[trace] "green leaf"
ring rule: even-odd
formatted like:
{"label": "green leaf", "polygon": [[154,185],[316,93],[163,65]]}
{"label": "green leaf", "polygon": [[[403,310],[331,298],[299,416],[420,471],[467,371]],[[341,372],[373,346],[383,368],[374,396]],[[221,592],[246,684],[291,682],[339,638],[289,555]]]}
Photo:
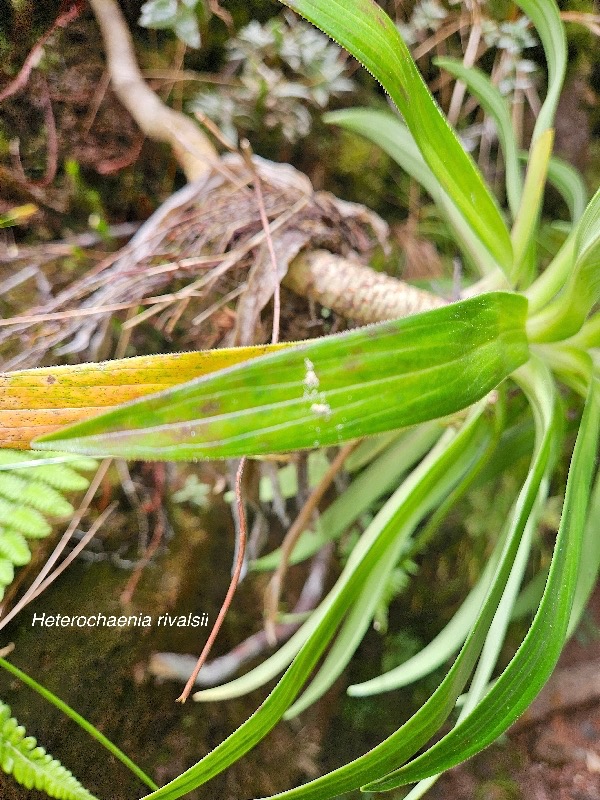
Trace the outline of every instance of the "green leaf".
{"label": "green leaf", "polygon": [[506,227],[495,200],[487,188],[476,166],[464,149],[434,100],[394,23],[373,0],[283,0],[284,4],[296,11],[325,32],[358,59],[382,85],[399,109],[423,156],[424,160],[497,264],[509,272],[512,260],[512,250]]}
{"label": "green leaf", "polygon": [[546,97],[538,115],[532,139],[533,144],[547,130],[553,128],[557,105],[563,85],[567,62],[567,48],[564,27],[560,18],[558,6],[554,0],[516,0],[517,4],[531,21],[539,34],[544,50],[548,68],[548,85]]}
{"label": "green leaf", "polygon": [[434,64],[465,83],[470,93],[475,96],[487,114],[491,116],[495,123],[499,141],[503,152],[505,164],[507,199],[513,218],[517,215],[523,188],[523,182],[519,160],[518,147],[508,106],[506,100],[487,75],[477,68],[465,66],[461,61],[446,57],[439,57],[434,60]]}
{"label": "green leaf", "polygon": [[189,383],[125,405],[106,414],[35,441],[38,448],[58,447],[65,451],[130,458],[182,460],[256,455],[337,444],[343,441],[444,416],[464,408],[483,397],[529,357],[524,327],[527,303],[521,296],[505,293],[490,293],[416,316],[372,326],[311,342],[197,379]]}
{"label": "green leaf", "polygon": [[127,756],[96,728],[67,704],[43,686],[4,658],[0,658],[0,666],[8,672],[31,688],[75,722],[94,738],[138,777],[144,783],[152,789],[157,789],[156,784]]}
{"label": "green leaf", "polygon": [[481,415],[486,403],[479,403],[456,434],[449,428],[445,434],[445,440],[417,471],[401,485],[379,513],[377,523],[359,540],[335,586],[304,626],[310,628],[310,636],[281,680],[255,713],[232,735],[197,764],[170,783],[148,797],[154,800],[173,800],[205,782],[239,758],[271,730],[293,701],[347,612],[355,601],[364,583],[393,541],[400,526],[422,517],[422,508],[432,490],[440,480],[445,480],[449,469],[461,451],[477,436],[484,421]]}
{"label": "green leaf", "polygon": [[144,27],[153,28],[168,28],[173,26],[177,14],[178,6],[177,0],[147,0],[141,8],[141,13],[138,24]]}
{"label": "green leaf", "polygon": [[179,39],[189,46],[198,49],[201,45],[201,37],[197,17],[195,11],[189,8],[183,7],[178,12],[173,28],[176,35]]}
{"label": "green leaf", "polygon": [[528,329],[533,340],[544,341],[554,341],[575,335],[580,329],[590,311],[600,298],[600,190],[598,190],[588,205],[574,233],[572,256],[572,267],[567,283],[555,299],[528,322]]}
{"label": "green leaf", "polygon": [[566,203],[573,223],[578,223],[585,211],[588,201],[588,192],[581,173],[574,167],[557,156],[553,156],[548,165],[548,180],[557,190],[561,195]]}
{"label": "green leaf", "polygon": [[591,496],[589,510],[582,543],[582,556],[569,627],[568,637],[574,632],[578,625],[596,584],[600,567],[600,538],[597,534],[597,521],[600,517],[600,470],[597,474]]}
{"label": "green leaf", "polygon": [[[549,462],[558,422],[554,387],[548,371],[535,360],[518,372],[520,382],[531,396],[538,435],[534,460],[519,499],[511,528],[495,579],[471,635],[445,680],[423,708],[387,740],[363,757],[307,785],[282,793],[279,798],[297,797],[306,800],[322,800],[356,788],[366,781],[381,777],[420,748],[446,719],[472,670],[494,615],[519,546],[519,541]],[[173,800],[209,780],[246,752],[270,730],[296,696],[364,582],[392,539],[404,515],[418,513],[418,504],[431,490],[431,480],[440,480],[439,472],[420,484],[419,492],[410,494],[402,505],[402,518],[394,512],[376,540],[360,539],[336,585],[336,589],[308,622],[318,623],[311,631],[311,636],[277,686],[254,715],[233,734],[200,762],[147,799]],[[458,451],[450,446],[446,453],[452,460],[465,445],[466,427],[470,426],[474,432],[478,417],[472,415],[461,431]]]}
{"label": "green leaf", "polygon": [[511,275],[519,285],[528,285],[531,281],[530,270],[532,262],[530,249],[534,241],[534,235],[537,228],[546,182],[546,177],[553,144],[553,130],[546,130],[535,140],[531,147],[529,162],[520,205],[511,234],[514,253],[514,263]]}
{"label": "green leaf", "polygon": [[13,472],[0,473],[0,497],[16,502],[21,505],[29,505],[48,516],[67,516],[73,513],[73,506],[55,489],[47,484],[40,481],[29,481],[16,474],[17,470]]}
{"label": "green leaf", "polygon": [[[295,716],[318,699],[335,681],[350,660],[368,628],[394,569],[403,555],[408,551],[410,539],[419,521],[415,515],[409,522],[399,528],[393,540],[364,584],[324,662],[304,693],[286,713],[286,719]],[[476,463],[485,456],[494,437],[491,426],[487,430],[482,427],[480,436],[466,445],[453,461],[442,480],[433,485],[420,510],[420,515],[424,516],[439,505],[471,470],[476,469]],[[436,456],[436,450],[445,447],[442,440],[427,458],[414,472],[409,481],[415,480],[416,475],[428,466],[427,461]],[[371,524],[377,524],[375,519]]]}
{"label": "green leaf", "polygon": [[22,566],[28,563],[31,559],[31,552],[24,536],[17,531],[0,529],[0,555],[4,558],[10,559],[15,566]]}
{"label": "green leaf", "polygon": [[350,685],[347,691],[350,696],[362,697],[394,690],[408,685],[431,673],[445,662],[460,649],[477,617],[479,611],[488,591],[505,543],[506,537],[501,537],[479,580],[445,628],[421,650],[399,666],[363,683]]}
{"label": "green leaf", "polygon": [[450,197],[444,190],[431,170],[425,162],[410,132],[398,115],[388,111],[382,111],[369,108],[358,108],[331,112],[323,116],[326,123],[335,124],[364,136],[384,150],[402,169],[422,186],[435,202],[442,215],[451,227],[456,243],[473,262],[482,274],[488,274],[494,266],[487,250],[471,229]]}
{"label": "green leaf", "polygon": [[577,582],[581,555],[581,544],[585,526],[591,483],[594,471],[600,426],[600,384],[593,380],[585,408],[570,467],[562,516],[547,583],[539,608],[527,636],[508,666],[485,697],[467,717],[442,739],[413,761],[382,779],[368,784],[363,789],[371,791],[385,791],[425,778],[454,766],[488,746],[519,717],[532,701],[552,673],[566,639]]}
{"label": "green leaf", "polygon": [[[264,345],[134,357],[95,363],[34,368],[0,374],[0,448],[13,447],[28,448],[32,439],[78,421],[120,404],[164,389],[267,353],[281,351],[293,343],[282,343],[273,345]],[[76,466],[84,462],[72,462],[75,469],[89,469],[89,466]],[[55,488],[66,489],[67,485],[60,484]],[[0,449],[0,465],[3,463]]]}
{"label": "green leaf", "polygon": [[0,700],[0,767],[5,773],[13,776],[16,781],[27,789],[36,789],[44,792],[49,796],[58,800],[95,800],[94,796],[84,788],[71,772],[61,765],[59,761],[47,754],[43,747],[39,747],[33,737],[27,737],[25,729],[12,717],[10,707]]}
{"label": "green leaf", "polygon": [[518,499],[504,550],[491,587],[473,628],[456,661],[436,691],[419,711],[386,740],[363,756],[333,772],[303,786],[278,795],[279,799],[325,800],[379,778],[414,753],[429,739],[448,716],[473,667],[485,640],[519,548],[521,537],[537,496],[540,485],[551,464],[559,422],[556,392],[549,372],[539,360],[532,359],[528,365],[518,371],[519,382],[529,398],[536,421],[536,448],[529,473]]}
{"label": "green leaf", "polygon": [[[532,513],[528,521],[504,592],[497,611],[488,633],[479,661],[457,721],[458,725],[478,703],[488,690],[491,677],[494,670],[502,647],[517,595],[530,555],[532,538],[538,519],[538,513]],[[441,772],[420,781],[407,796],[404,800],[419,800],[439,778]],[[548,481],[546,480],[540,490],[537,506],[539,511],[541,498],[547,496]]]}
{"label": "green leaf", "polygon": [[7,501],[0,497],[0,526],[6,526],[15,529],[27,537],[32,538],[43,538],[51,532],[51,527],[40,512],[30,507],[22,507],[17,503]]}

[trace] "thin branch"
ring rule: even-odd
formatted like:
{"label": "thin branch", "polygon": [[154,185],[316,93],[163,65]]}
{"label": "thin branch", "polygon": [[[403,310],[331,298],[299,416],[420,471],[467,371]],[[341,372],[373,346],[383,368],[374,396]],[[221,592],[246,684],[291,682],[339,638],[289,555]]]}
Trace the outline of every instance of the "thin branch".
{"label": "thin branch", "polygon": [[212,630],[193,671],[189,678],[181,695],[177,698],[177,702],[185,703],[194,686],[198,674],[208,656],[228,610],[237,587],[244,563],[244,559],[247,535],[247,524],[241,491],[241,487],[246,458],[240,460],[237,472],[235,490],[239,521],[239,537],[236,564],[227,593]]}
{"label": "thin branch", "polygon": [[281,590],[288,567],[291,555],[298,539],[309,523],[322,498],[343,466],[346,460],[358,444],[357,440],[344,446],[338,453],[319,483],[314,489],[286,535],[280,549],[280,560],[277,568],[273,574],[265,592],[264,612],[265,616],[265,631],[269,640],[272,644],[276,643],[276,629],[275,622],[277,615]]}
{"label": "thin branch", "polygon": [[196,180],[205,175],[218,160],[216,151],[200,128],[188,117],[166,106],[143,79],[136,58],[130,33],[117,3],[112,0],[89,0],[102,34],[112,86],[122,104],[129,112],[145,135],[156,140],[166,142],[171,146],[189,181]]}
{"label": "thin branch", "polygon": [[252,156],[252,151],[248,139],[243,139],[240,145],[241,151],[246,164],[253,175],[253,183],[262,226],[265,233],[266,243],[273,271],[273,309],[272,344],[277,343],[279,339],[280,317],[281,316],[280,285],[278,266],[269,224],[266,212],[260,178],[253,161]]}
{"label": "thin branch", "polygon": [[156,552],[164,536],[165,530],[165,523],[163,518],[159,515],[151,540],[143,556],[137,564],[125,588],[120,596],[121,603],[125,605],[130,603],[136,588],[143,573],[144,568],[148,565]]}

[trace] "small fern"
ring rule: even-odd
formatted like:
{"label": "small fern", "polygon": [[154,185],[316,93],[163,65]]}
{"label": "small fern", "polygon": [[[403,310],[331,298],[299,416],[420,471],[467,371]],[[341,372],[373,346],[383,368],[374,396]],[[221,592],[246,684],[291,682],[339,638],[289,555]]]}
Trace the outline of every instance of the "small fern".
{"label": "small fern", "polygon": [[94,796],[85,789],[73,775],[55,759],[47,753],[43,747],[39,747],[34,737],[26,736],[25,728],[13,717],[9,706],[0,701],[0,766],[4,772],[13,776],[16,781],[28,789],[37,789],[58,800],[95,800]]}
{"label": "small fern", "polygon": [[[39,539],[48,535],[52,529],[46,517],[69,517],[73,512],[73,506],[64,497],[63,492],[84,490],[90,482],[76,470],[91,470],[97,465],[93,459],[77,458],[67,464],[44,461],[60,454],[16,451],[1,449],[0,454],[0,560],[0,599],[13,579],[15,567],[23,566],[31,560],[31,553],[27,539]],[[10,707],[0,700],[0,768],[28,789],[37,789],[58,800],[96,800],[71,773],[37,744],[35,738],[26,736],[26,731],[11,715]],[[31,461],[42,461],[34,466],[19,466]]]}
{"label": "small fern", "polygon": [[[96,468],[96,461],[88,458],[77,458],[68,464],[43,462],[59,454],[16,451],[2,449],[0,453],[0,538],[0,600],[14,577],[14,569],[28,563],[32,557],[27,539],[45,538],[53,530],[45,517],[67,517],[73,513],[73,506],[64,497],[63,492],[84,490],[89,484],[89,480],[78,472]],[[19,466],[34,460],[42,463],[29,466]]]}

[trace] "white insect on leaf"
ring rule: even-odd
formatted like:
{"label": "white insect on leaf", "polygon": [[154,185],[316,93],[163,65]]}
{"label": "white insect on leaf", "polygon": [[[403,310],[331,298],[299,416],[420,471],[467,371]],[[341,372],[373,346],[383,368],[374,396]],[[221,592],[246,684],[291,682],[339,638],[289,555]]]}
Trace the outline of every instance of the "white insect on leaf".
{"label": "white insect on leaf", "polygon": [[319,387],[320,383],[315,371],[314,370],[314,364],[307,358],[305,358],[304,361],[306,371],[303,383],[307,390],[311,391],[315,391]]}
{"label": "white insect on leaf", "polygon": [[327,419],[331,417],[332,411],[330,405],[327,403],[318,402],[320,403],[313,403],[310,408],[311,412],[318,416],[323,417]]}

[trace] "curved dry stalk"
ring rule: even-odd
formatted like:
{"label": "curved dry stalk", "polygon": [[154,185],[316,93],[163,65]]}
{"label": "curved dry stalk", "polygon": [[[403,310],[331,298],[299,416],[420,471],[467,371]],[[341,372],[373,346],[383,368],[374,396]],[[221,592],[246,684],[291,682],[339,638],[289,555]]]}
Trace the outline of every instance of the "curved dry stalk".
{"label": "curved dry stalk", "polygon": [[200,128],[189,118],[165,105],[144,80],[138,65],[129,31],[119,8],[113,0],[90,0],[90,4],[101,30],[111,84],[120,101],[132,116],[144,134],[155,140],[167,143],[171,146],[189,181],[194,181],[204,176],[218,159],[216,150]]}

